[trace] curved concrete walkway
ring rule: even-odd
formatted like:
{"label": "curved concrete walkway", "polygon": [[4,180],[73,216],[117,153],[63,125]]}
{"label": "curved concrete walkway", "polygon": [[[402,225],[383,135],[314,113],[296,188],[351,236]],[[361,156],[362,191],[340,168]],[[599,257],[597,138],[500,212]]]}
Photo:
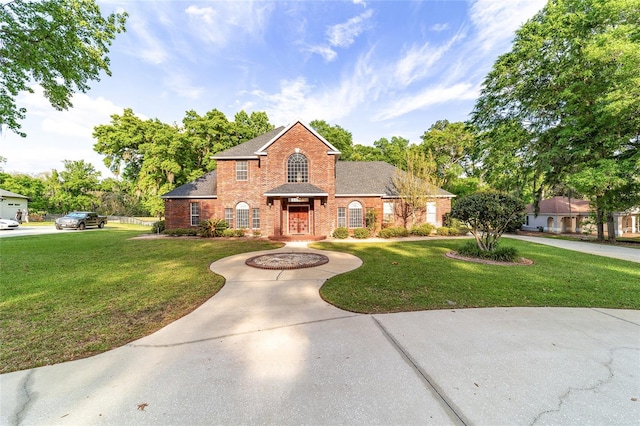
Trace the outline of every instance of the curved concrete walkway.
{"label": "curved concrete walkway", "polygon": [[[125,346],[91,358],[0,376],[0,425],[65,424],[75,425],[106,424],[421,424],[638,424],[640,413],[640,311],[594,309],[500,308],[432,311],[379,315],[361,315],[339,310],[318,297],[318,289],[327,278],[360,266],[360,260],[347,254],[324,252],[331,262],[315,268],[285,271],[270,271],[247,267],[243,261],[257,253],[238,255],[213,263],[210,268],[228,279],[220,292],[191,314],[153,334]],[[315,251],[298,244],[277,251]]]}

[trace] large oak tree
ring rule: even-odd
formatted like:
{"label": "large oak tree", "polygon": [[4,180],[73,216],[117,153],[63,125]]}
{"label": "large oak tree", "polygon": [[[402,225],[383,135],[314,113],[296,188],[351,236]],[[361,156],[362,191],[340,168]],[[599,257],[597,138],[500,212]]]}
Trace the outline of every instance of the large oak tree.
{"label": "large oak tree", "polygon": [[550,0],[544,8],[517,31],[512,50],[499,58],[486,79],[472,115],[472,122],[482,131],[481,148],[486,160],[505,173],[512,173],[534,185],[539,199],[545,184],[551,186],[573,181],[579,191],[590,197],[597,211],[599,225],[598,236],[603,239],[603,218],[612,219],[612,212],[629,208],[640,201],[640,24],[640,0]]}

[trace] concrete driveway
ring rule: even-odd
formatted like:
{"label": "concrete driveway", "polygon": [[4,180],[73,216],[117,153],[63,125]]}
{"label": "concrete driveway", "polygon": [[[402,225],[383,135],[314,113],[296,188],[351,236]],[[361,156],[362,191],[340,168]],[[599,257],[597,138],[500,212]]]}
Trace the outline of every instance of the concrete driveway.
{"label": "concrete driveway", "polygon": [[[153,425],[176,424],[552,424],[639,424],[640,412],[640,312],[625,310],[549,308],[502,308],[431,311],[380,315],[361,315],[339,310],[320,299],[318,289],[327,278],[360,266],[360,260],[347,254],[323,252],[331,261],[319,267],[287,271],[254,269],[243,264],[254,252],[223,259],[210,267],[228,279],[222,290],[193,313],[138,341],[96,357],[0,376],[0,423],[4,425],[61,424],[146,424]],[[288,246],[277,251],[316,251],[301,246]]]}

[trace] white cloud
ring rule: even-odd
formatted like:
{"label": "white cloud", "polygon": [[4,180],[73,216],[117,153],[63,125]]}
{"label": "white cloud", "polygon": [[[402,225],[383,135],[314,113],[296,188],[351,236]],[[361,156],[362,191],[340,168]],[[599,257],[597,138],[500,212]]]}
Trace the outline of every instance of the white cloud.
{"label": "white cloud", "polygon": [[356,38],[364,31],[367,29],[367,22],[371,17],[373,13],[372,10],[367,10],[358,16],[350,19],[344,23],[334,25],[328,28],[327,33],[328,42],[333,46],[342,47],[347,47],[354,43]]}
{"label": "white cloud", "polygon": [[139,57],[145,61],[154,64],[160,64],[165,62],[169,59],[169,55],[160,39],[157,38],[149,29],[146,24],[142,19],[130,18],[127,27],[132,37],[137,38],[136,46],[128,48],[131,55]]}
{"label": "white cloud", "polygon": [[529,19],[546,4],[546,0],[512,0],[508,1],[498,0],[476,0],[470,8],[470,18],[474,25],[478,31],[478,43],[485,52],[490,50],[495,46],[511,39],[517,29]]}
{"label": "white cloud", "polygon": [[443,23],[441,24],[434,24],[434,25],[430,27],[430,30],[435,32],[439,32],[447,30],[451,27],[450,26],[448,23]]}
{"label": "white cloud", "polygon": [[193,85],[185,72],[169,72],[163,81],[165,87],[176,95],[183,98],[191,100],[196,100],[200,98],[204,92],[205,89],[201,86]]}
{"label": "white cloud", "polygon": [[227,46],[230,41],[238,39],[239,35],[246,34],[253,36],[259,36],[266,30],[268,18],[275,5],[266,2],[248,1],[226,1],[222,2],[215,2],[213,6],[200,7],[193,5],[187,7],[184,11],[192,24],[191,28],[199,38],[208,43],[220,46]]}
{"label": "white cloud", "polygon": [[451,86],[440,85],[433,87],[427,87],[418,94],[406,96],[393,102],[390,106],[384,109],[373,118],[376,120],[386,120],[398,117],[416,110],[420,110],[436,104],[454,101],[463,101],[476,99],[478,95],[478,88],[469,83],[458,83]]}
{"label": "white cloud", "polygon": [[322,56],[326,62],[330,62],[336,59],[338,53],[329,46],[325,45],[318,45],[316,46],[311,46],[303,49],[303,51],[314,53],[318,54]]}
{"label": "white cloud", "polygon": [[446,43],[440,46],[432,47],[427,43],[420,47],[414,46],[405,53],[394,66],[393,74],[397,82],[403,87],[405,87],[429,74],[431,67],[440,62],[446,52],[447,53],[455,43],[464,38],[464,34],[457,34]]}

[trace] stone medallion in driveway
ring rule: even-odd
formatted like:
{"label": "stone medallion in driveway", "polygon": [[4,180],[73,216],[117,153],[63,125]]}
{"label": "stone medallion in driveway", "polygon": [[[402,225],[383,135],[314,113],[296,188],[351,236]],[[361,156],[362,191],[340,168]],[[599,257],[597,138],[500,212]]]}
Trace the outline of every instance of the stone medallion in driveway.
{"label": "stone medallion in driveway", "polygon": [[248,267],[245,260],[260,253],[238,255],[213,263],[210,269],[226,277],[224,289],[191,314],[153,334],[128,345],[91,358],[1,376],[0,424],[151,424],[509,424],[638,424],[640,413],[640,312],[592,309],[506,308],[434,311],[378,315],[361,315],[343,311],[323,302],[317,291],[327,278],[358,267],[361,260],[349,255],[289,246],[279,250],[261,253],[316,252],[329,256],[329,263],[317,267],[293,270],[267,270]]}

